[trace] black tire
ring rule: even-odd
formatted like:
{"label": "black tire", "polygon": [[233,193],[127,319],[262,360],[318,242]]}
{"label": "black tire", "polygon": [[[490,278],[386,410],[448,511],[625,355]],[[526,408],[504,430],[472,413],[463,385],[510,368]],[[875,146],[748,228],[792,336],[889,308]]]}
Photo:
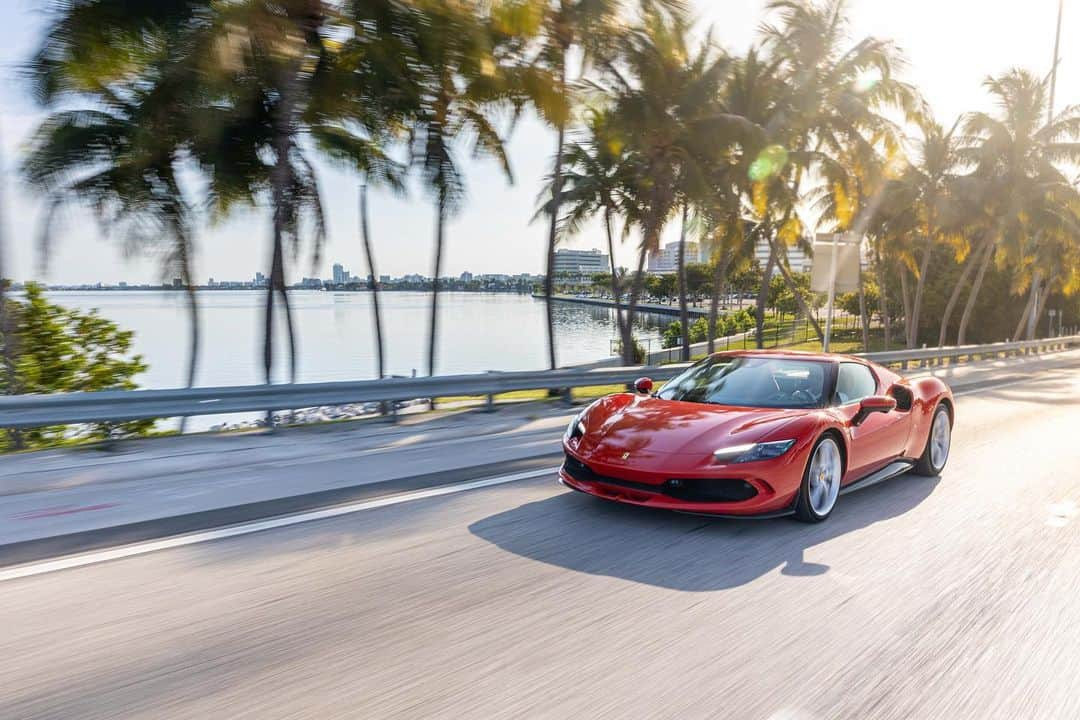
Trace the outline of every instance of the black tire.
{"label": "black tire", "polygon": [[[951,443],[951,435],[952,419],[947,406],[943,403],[939,403],[934,412],[924,449],[918,461],[912,471],[913,474],[926,477],[936,477],[943,471],[948,459]],[[946,437],[946,446],[943,458],[940,453],[940,448],[936,454],[933,444],[935,431],[941,415],[945,418],[940,421],[947,426]],[[935,464],[935,453],[939,462]]]}
{"label": "black tire", "polygon": [[[843,457],[839,442],[835,436],[827,433],[821,436],[817,441],[808,457],[796,501],[794,516],[798,521],[806,523],[820,523],[827,519],[835,508],[836,502],[836,496],[839,492],[839,484],[842,478],[843,462]],[[833,495],[832,501],[826,509],[819,508],[815,509],[814,504],[811,500],[811,469],[820,448],[824,443],[831,443],[835,451],[839,468],[840,477],[836,479],[836,491]]]}

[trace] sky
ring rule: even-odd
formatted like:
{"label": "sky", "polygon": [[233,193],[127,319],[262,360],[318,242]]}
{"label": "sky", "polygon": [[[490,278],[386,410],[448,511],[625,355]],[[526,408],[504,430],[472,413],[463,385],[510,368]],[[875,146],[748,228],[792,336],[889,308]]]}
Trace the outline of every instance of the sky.
{"label": "sky", "polygon": [[[1049,72],[1058,0],[850,0],[852,36],[874,35],[894,40],[908,61],[902,77],[920,87],[943,124],[950,125],[961,112],[992,109],[981,84],[986,77],[1016,66]],[[154,258],[127,256],[117,239],[104,236],[87,210],[66,212],[54,235],[56,245],[45,268],[36,252],[43,204],[15,173],[22,149],[43,114],[30,97],[19,70],[39,40],[45,23],[41,0],[0,0],[0,219],[6,239],[5,274],[19,280],[42,280],[53,284],[157,282],[161,277]],[[448,224],[443,274],[539,273],[543,270],[546,236],[544,222],[529,222],[554,152],[555,134],[530,116],[518,123],[508,141],[515,182],[508,183],[500,168],[490,161],[465,161],[468,198],[462,211]],[[430,197],[416,189],[404,198],[376,192],[370,198],[372,232],[380,275],[431,274],[435,213]],[[196,280],[246,280],[269,266],[269,210],[258,208],[236,214],[225,223],[199,229]],[[303,254],[290,269],[290,281],[306,276],[330,277],[330,265],[338,261],[355,274],[367,274],[358,238],[357,177],[319,163],[329,235],[320,265],[314,268]],[[730,51],[742,51],[756,39],[766,0],[694,0],[701,31],[711,24],[714,38]],[[1066,0],[1058,83],[1058,107],[1080,101],[1080,0]],[[585,249],[607,245],[598,223],[564,242],[564,246]],[[621,265],[631,265],[632,244],[628,242],[615,254]]]}

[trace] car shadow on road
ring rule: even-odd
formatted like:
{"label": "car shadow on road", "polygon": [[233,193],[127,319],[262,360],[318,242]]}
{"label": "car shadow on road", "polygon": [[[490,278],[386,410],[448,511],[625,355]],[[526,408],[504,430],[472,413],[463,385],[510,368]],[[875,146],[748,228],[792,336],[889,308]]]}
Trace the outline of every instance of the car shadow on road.
{"label": "car shadow on road", "polygon": [[823,575],[829,571],[829,566],[805,561],[804,550],[870,525],[901,516],[919,505],[934,491],[940,479],[906,475],[843,497],[830,519],[819,525],[806,525],[787,518],[768,520],[731,520],[682,515],[667,511],[619,504],[570,491],[484,518],[468,526],[474,535],[516,555],[583,573],[620,578],[634,582],[690,592],[714,591],[742,586],[778,568],[782,574],[793,576]]}

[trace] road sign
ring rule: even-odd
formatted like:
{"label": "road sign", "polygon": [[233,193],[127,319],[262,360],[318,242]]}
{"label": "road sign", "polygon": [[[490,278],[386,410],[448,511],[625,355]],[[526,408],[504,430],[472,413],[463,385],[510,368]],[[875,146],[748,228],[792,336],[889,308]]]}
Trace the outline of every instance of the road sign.
{"label": "road sign", "polygon": [[811,289],[816,292],[830,292],[830,279],[834,257],[836,261],[835,271],[836,275],[835,292],[845,293],[857,291],[859,279],[859,256],[860,240],[844,234],[820,234],[813,244],[814,253],[811,274]]}
{"label": "road sign", "polygon": [[830,347],[835,297],[836,292],[853,292],[859,288],[861,238],[850,234],[819,234],[813,243],[814,253],[811,275],[811,288],[814,292],[827,292],[826,326],[824,335],[823,350],[828,353]]}

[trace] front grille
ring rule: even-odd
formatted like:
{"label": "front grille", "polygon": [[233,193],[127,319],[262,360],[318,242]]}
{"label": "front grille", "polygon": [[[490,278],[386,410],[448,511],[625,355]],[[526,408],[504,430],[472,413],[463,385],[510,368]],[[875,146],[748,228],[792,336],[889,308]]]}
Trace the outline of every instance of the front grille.
{"label": "front grille", "polygon": [[575,479],[585,482],[597,482],[618,487],[666,495],[670,497],[688,502],[708,503],[713,502],[739,502],[751,499],[757,495],[757,488],[742,479],[680,478],[673,478],[658,486],[615,478],[597,473],[584,463],[567,454],[563,466],[564,471]]}
{"label": "front grille", "polygon": [[633,489],[656,493],[662,492],[662,487],[655,485],[634,482],[602,475],[594,471],[585,464],[570,455],[566,455],[563,470],[572,477],[580,481],[589,482],[599,482],[629,489]]}
{"label": "front grille", "polygon": [[665,482],[664,493],[672,497],[689,502],[739,502],[751,499],[757,495],[757,490],[752,484],[740,479],[701,479],[672,479]]}

